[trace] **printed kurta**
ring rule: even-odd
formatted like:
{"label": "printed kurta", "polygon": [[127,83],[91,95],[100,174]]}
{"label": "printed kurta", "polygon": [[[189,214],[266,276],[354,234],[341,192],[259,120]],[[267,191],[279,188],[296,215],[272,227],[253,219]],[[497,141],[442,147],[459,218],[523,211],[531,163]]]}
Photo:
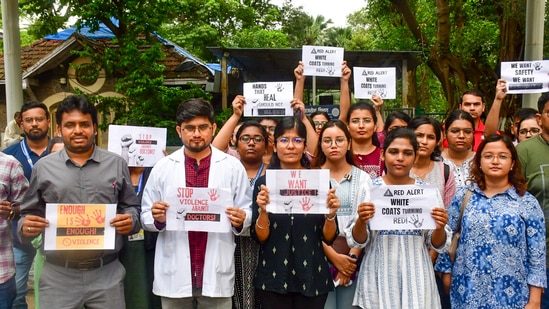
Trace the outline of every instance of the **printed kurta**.
{"label": "printed kurta", "polygon": [[521,198],[512,187],[503,193],[488,198],[475,183],[474,187],[461,188],[452,201],[449,211],[449,225],[455,231],[462,201],[468,188],[473,191],[463,214],[460,239],[453,268],[447,254],[440,255],[435,266],[435,270],[453,274],[450,293],[452,308],[456,309],[467,308],[524,308],[529,298],[529,285],[541,287],[546,287],[545,266],[545,257],[546,253],[544,216],[537,201],[531,194],[527,193]]}
{"label": "printed kurta", "polygon": [[[427,308],[434,309],[440,308],[440,302],[432,264],[428,249],[432,248],[431,241],[432,230],[383,230],[373,231],[368,228],[368,238],[364,244],[357,243],[352,236],[352,230],[355,221],[354,219],[346,230],[347,241],[351,247],[364,247],[364,256],[358,276],[358,280],[353,305],[363,308],[390,309],[423,309]],[[446,226],[446,241],[441,247],[432,249],[440,253],[447,251],[451,240],[451,230]],[[382,178],[378,177],[372,181],[374,186],[384,185]],[[444,207],[441,197],[439,195],[436,203],[437,207]],[[424,184],[420,180],[416,180],[416,185]]]}

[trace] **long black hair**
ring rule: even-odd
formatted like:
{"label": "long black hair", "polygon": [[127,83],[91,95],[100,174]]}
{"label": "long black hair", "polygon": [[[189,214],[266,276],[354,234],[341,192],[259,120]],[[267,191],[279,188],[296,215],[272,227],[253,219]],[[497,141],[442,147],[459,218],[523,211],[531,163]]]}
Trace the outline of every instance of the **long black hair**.
{"label": "long black hair", "polygon": [[[305,126],[299,118],[295,117],[284,117],[277,123],[274,134],[274,139],[275,149],[279,137],[283,136],[286,132],[290,130],[295,129],[299,137],[306,139],[304,145],[306,149],[306,143],[307,131]],[[276,151],[272,154],[270,163],[268,168],[275,169],[280,169],[281,167],[280,160]],[[305,168],[310,168],[311,164],[304,152],[300,161],[302,166]]]}
{"label": "long black hair", "polygon": [[415,130],[422,125],[431,125],[435,131],[436,141],[436,145],[433,151],[430,156],[431,161],[435,161],[440,160],[441,152],[440,148],[438,146],[441,140],[442,136],[442,132],[441,125],[436,119],[425,116],[419,116],[412,119],[409,123],[408,128]]}
{"label": "long black hair", "polygon": [[[326,156],[322,150],[321,152],[322,146],[322,140],[324,133],[326,129],[332,127],[336,127],[342,130],[348,142],[350,147],[352,147],[351,144],[351,135],[345,123],[339,120],[334,120],[326,123],[326,124],[321,131],[319,136],[318,145],[317,149],[319,149],[314,164],[315,167],[319,167],[323,165],[326,161]],[[345,156],[346,162],[352,165],[356,165],[353,154],[351,148],[349,148],[346,152]]]}

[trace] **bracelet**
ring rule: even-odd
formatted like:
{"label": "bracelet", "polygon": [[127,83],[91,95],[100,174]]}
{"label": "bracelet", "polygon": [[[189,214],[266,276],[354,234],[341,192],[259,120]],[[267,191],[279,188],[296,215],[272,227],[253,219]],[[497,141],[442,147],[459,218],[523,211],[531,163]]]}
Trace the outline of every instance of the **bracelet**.
{"label": "bracelet", "polygon": [[255,225],[257,225],[255,226],[261,230],[264,230],[269,228],[270,226],[270,222],[268,219],[268,223],[266,227],[263,227],[259,225],[258,220],[257,220]]}
{"label": "bracelet", "polygon": [[330,221],[330,222],[335,220],[336,216],[335,214],[332,218],[327,217],[329,216],[327,215],[325,215],[325,219],[328,221]]}

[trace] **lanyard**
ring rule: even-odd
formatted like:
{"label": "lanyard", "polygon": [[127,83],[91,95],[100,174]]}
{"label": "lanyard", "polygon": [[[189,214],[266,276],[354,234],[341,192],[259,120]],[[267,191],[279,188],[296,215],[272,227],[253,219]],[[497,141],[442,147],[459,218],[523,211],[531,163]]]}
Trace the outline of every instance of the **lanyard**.
{"label": "lanyard", "polygon": [[256,181],[261,175],[264,168],[264,164],[262,163],[254,179],[252,180],[251,185],[251,186],[253,190]]}
{"label": "lanyard", "polygon": [[26,145],[25,140],[20,143],[20,144],[22,151],[27,160],[28,163],[31,169],[33,168],[34,164],[32,161],[32,159],[30,157],[29,152]]}

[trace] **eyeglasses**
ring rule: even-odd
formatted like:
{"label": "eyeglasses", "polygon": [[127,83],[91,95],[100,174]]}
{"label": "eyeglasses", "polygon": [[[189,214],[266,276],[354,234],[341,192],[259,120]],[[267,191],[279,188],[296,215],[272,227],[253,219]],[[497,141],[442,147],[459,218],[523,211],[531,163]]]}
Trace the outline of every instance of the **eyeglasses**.
{"label": "eyeglasses", "polygon": [[247,144],[249,144],[251,140],[252,142],[253,140],[254,144],[258,144],[264,142],[264,138],[262,136],[258,135],[253,136],[247,135],[242,135],[241,137],[240,135],[239,141],[240,141]]}
{"label": "eyeglasses", "polygon": [[191,125],[186,125],[182,127],[183,130],[188,133],[194,133],[198,128],[199,133],[201,133],[212,128],[211,127],[209,124],[202,124],[197,126]]}
{"label": "eyeglasses", "polygon": [[327,147],[331,147],[334,142],[336,146],[339,147],[343,146],[346,140],[346,139],[342,137],[339,137],[335,139],[326,138],[322,139],[322,143]]}
{"label": "eyeglasses", "polygon": [[324,127],[326,125],[327,121],[313,121],[315,127],[322,126],[320,127]]}
{"label": "eyeglasses", "polygon": [[352,124],[358,124],[362,122],[365,124],[368,124],[373,122],[373,119],[371,118],[352,118],[351,121]]}
{"label": "eyeglasses", "polygon": [[523,129],[519,130],[519,134],[524,136],[528,134],[535,135],[540,133],[541,131],[541,129],[539,128],[532,128],[530,129]]}
{"label": "eyeglasses", "polygon": [[263,127],[268,133],[273,134],[274,134],[275,130],[276,127],[274,126],[263,126]]}
{"label": "eyeglasses", "polygon": [[463,129],[455,128],[451,128],[447,131],[453,135],[460,135],[458,134],[463,133],[465,135],[472,135],[474,131],[472,130],[474,129]]}
{"label": "eyeglasses", "polygon": [[34,117],[36,118],[26,117],[28,118],[24,118],[23,121],[28,124],[32,124],[35,120],[37,123],[41,123],[47,119],[44,117]]}
{"label": "eyeglasses", "polygon": [[283,146],[285,146],[289,145],[290,141],[295,146],[304,144],[305,140],[305,138],[299,137],[289,138],[285,137],[281,137],[278,139],[278,143]]}
{"label": "eyeglasses", "polygon": [[501,153],[497,155],[495,155],[491,153],[484,153],[480,156],[484,159],[490,161],[497,157],[499,160],[500,161],[506,161],[510,159],[511,157],[511,155],[507,153]]}

